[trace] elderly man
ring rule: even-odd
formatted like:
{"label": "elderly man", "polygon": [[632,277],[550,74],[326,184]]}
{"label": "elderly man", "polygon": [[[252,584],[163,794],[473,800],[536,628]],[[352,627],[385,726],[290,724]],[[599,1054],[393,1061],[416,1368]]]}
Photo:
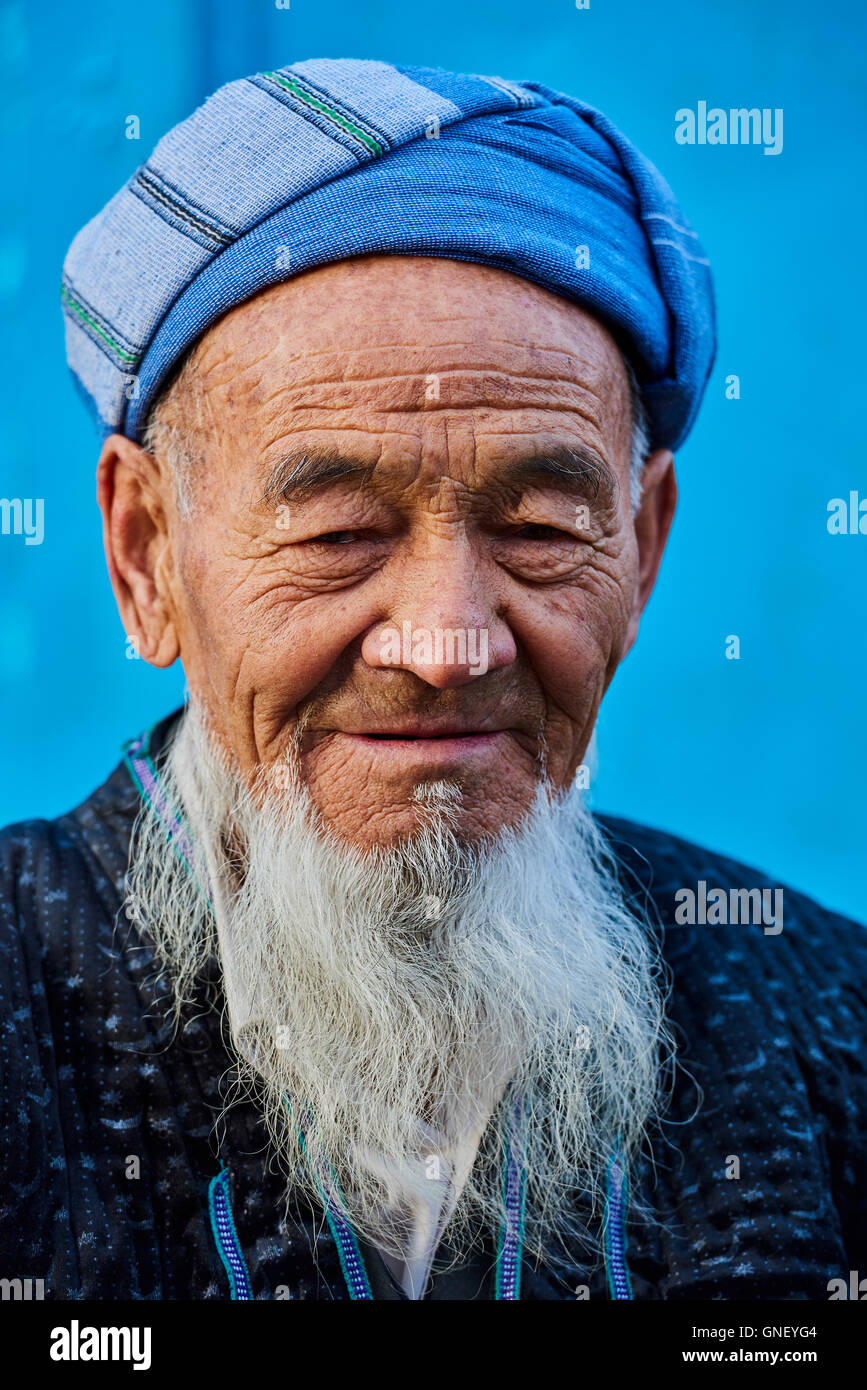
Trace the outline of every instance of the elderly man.
{"label": "elderly man", "polygon": [[2,837],[4,1184],[0,1275],[40,1278],[49,1298],[543,1299],[822,1298],[865,1257],[864,929],[736,864],[666,834],[590,813],[585,798],[594,721],[654,584],[676,502],[673,456],[695,417],[714,351],[708,260],[662,178],[602,114],[537,84],[323,59],[230,83],[160,142],[150,159],[72,244],[62,281],[70,364],[105,434],[97,478],[109,572],[126,631],[153,666],[184,663],[189,705],[128,744],[123,763],[81,807],[56,821],[9,828]]}

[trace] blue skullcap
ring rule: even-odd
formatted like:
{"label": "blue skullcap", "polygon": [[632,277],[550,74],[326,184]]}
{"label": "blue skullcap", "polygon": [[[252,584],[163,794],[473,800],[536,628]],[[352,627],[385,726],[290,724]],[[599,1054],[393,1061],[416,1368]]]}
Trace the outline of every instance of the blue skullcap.
{"label": "blue skullcap", "polygon": [[118,431],[137,441],[160,385],[197,338],[228,310],[264,288],[314,267],[369,253],[439,256],[502,267],[583,306],[611,329],[636,369],[655,447],[679,447],[694,420],[715,353],[713,286],[705,253],[664,179],[603,114],[579,101],[536,84],[367,61],[317,59],[230,82],[160,140],[150,158],[75,239],[65,261],[62,288],[68,362],[106,434]]}

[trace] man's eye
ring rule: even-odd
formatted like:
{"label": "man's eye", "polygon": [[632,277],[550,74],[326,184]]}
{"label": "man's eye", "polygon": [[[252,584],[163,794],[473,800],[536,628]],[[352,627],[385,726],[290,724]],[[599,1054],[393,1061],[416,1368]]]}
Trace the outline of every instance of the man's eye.
{"label": "man's eye", "polygon": [[354,531],[332,531],[312,538],[314,542],[329,545],[342,545],[347,544],[359,539],[359,533]]}
{"label": "man's eye", "polygon": [[566,533],[555,527],[542,524],[526,524],[513,533],[518,539],[534,541],[547,541],[565,539],[571,539]]}

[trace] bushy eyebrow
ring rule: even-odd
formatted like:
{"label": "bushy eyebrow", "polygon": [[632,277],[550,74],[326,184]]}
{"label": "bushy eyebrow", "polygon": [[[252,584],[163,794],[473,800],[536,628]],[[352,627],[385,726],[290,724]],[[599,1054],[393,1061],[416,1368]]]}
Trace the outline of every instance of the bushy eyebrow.
{"label": "bushy eyebrow", "polygon": [[[615,501],[619,485],[615,472],[596,452],[580,444],[549,448],[507,461],[498,468],[492,478],[498,486],[518,497],[530,490],[554,486],[558,490],[609,506]],[[298,451],[285,454],[272,468],[262,499],[267,504],[280,499],[300,502],[314,493],[349,479],[356,479],[361,486],[370,481],[376,467],[375,463],[365,463],[333,451]]]}
{"label": "bushy eyebrow", "polygon": [[619,487],[617,476],[609,464],[592,449],[581,445],[569,445],[550,448],[506,462],[497,473],[497,484],[520,495],[532,489],[552,488],[599,503],[604,507],[610,507],[616,500]]}
{"label": "bushy eyebrow", "polygon": [[272,468],[262,499],[263,503],[271,503],[279,498],[300,501],[316,491],[321,490],[351,477],[356,477],[362,483],[368,481],[375,468],[375,464],[366,464],[335,452],[292,451],[281,458]]}

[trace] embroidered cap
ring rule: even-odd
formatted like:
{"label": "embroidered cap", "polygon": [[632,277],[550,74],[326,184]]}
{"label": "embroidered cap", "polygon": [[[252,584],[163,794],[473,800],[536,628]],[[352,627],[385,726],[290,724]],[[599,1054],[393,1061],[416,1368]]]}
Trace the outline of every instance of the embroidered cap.
{"label": "embroidered cap", "polygon": [[678,448],[692,426],[715,353],[715,318],[709,262],[665,180],[605,116],[582,102],[534,83],[353,60],[316,59],[230,82],[162,138],[145,164],[75,238],[64,264],[62,292],[68,362],[104,434],[118,431],[137,441],[162,382],[204,331],[230,309],[268,286],[320,265],[370,253],[447,257],[498,266],[585,306],[610,328],[634,363],[649,419],[652,445]]}

